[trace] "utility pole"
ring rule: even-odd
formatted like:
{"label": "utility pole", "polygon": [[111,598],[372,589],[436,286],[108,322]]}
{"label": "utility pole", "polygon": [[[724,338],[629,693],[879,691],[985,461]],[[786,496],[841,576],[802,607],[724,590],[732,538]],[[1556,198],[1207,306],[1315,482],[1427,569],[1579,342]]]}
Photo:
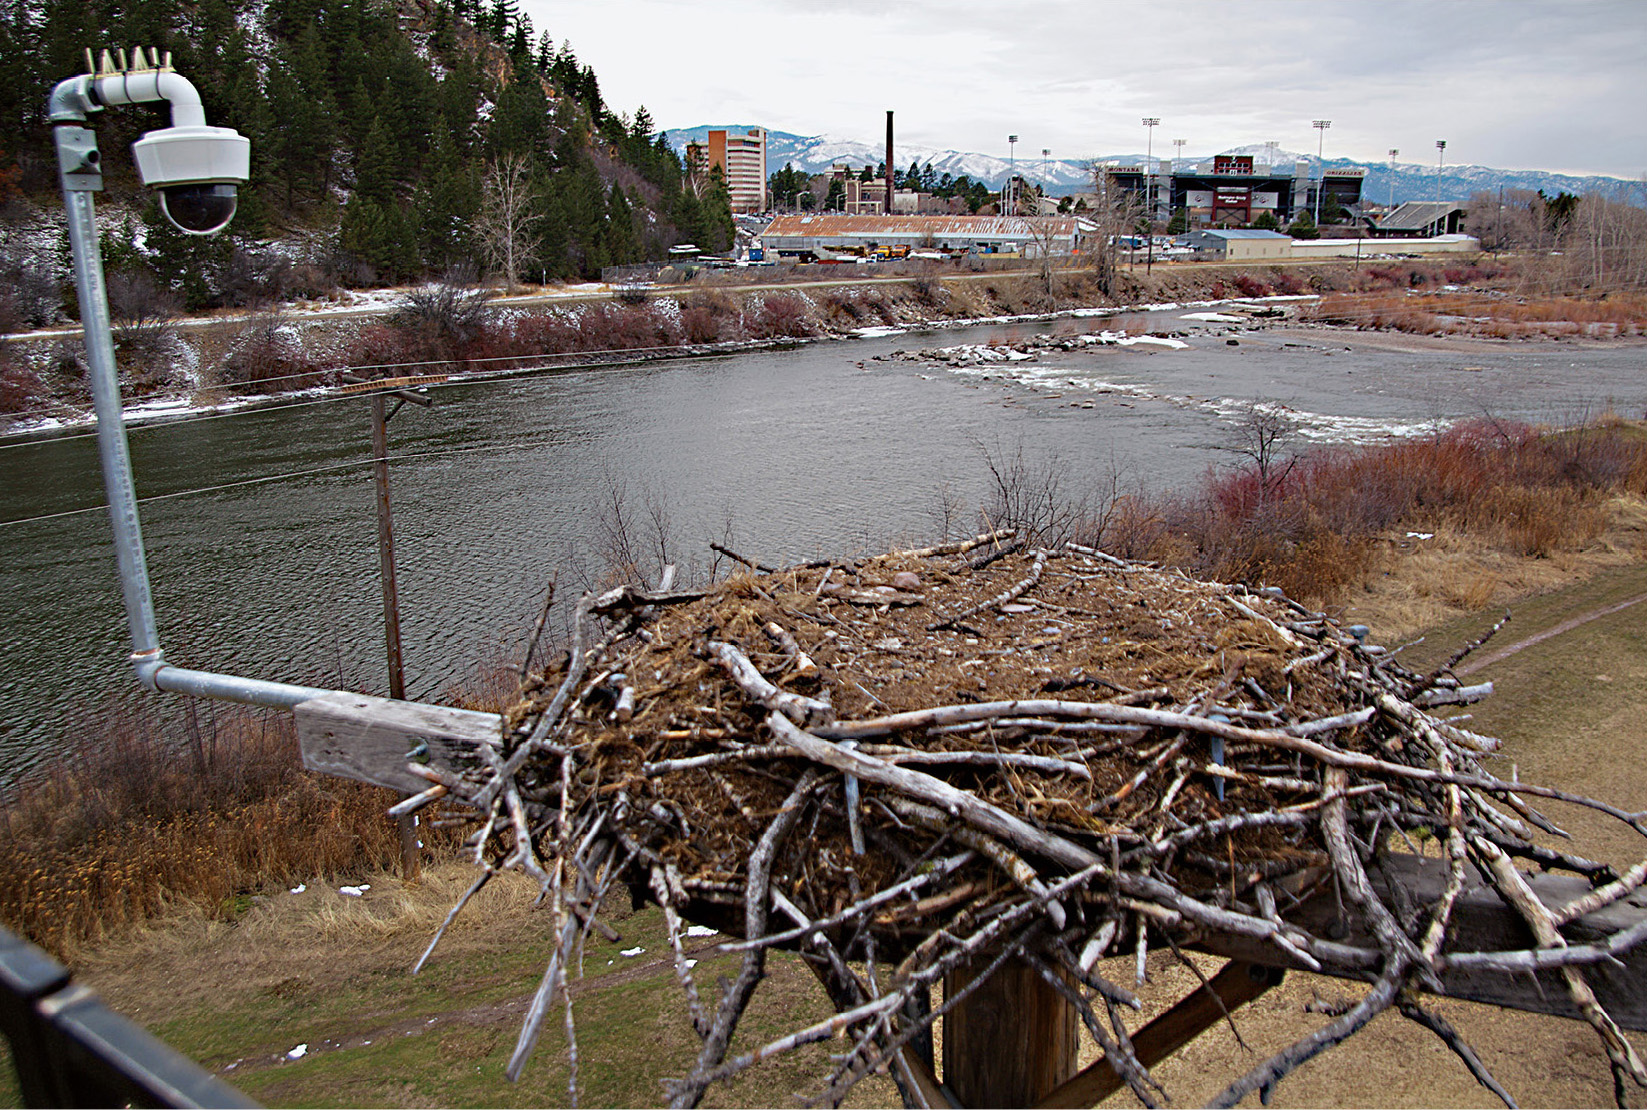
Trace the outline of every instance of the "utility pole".
{"label": "utility pole", "polygon": [[[433,402],[427,395],[406,388],[386,389],[380,387],[391,383],[369,382],[347,373],[343,378],[353,384],[380,385],[370,395],[372,427],[372,447],[388,676],[389,696],[396,700],[405,700],[403,661],[400,635],[387,445],[387,424],[407,401],[427,408]],[[420,876],[421,862],[415,813],[396,817],[400,840],[402,877],[410,882]],[[391,394],[398,400],[392,410],[387,403]],[[392,379],[393,384],[409,383],[411,379]]]}

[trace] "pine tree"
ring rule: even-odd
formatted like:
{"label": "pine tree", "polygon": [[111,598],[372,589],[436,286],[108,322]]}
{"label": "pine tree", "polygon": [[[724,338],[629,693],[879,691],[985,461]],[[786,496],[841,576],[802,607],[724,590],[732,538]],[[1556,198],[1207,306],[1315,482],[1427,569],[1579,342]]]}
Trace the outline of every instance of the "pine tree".
{"label": "pine tree", "polygon": [[514,77],[498,96],[488,131],[488,148],[492,159],[512,152],[536,159],[546,153],[548,142],[548,105],[539,79],[534,71],[519,66]]}
{"label": "pine tree", "polygon": [[367,133],[356,160],[356,193],[385,207],[394,205],[404,163],[381,118],[373,118],[370,123]]}
{"label": "pine tree", "polygon": [[639,260],[638,245],[633,210],[622,188],[614,183],[608,198],[606,219],[607,237],[607,249],[611,265],[626,265]]}

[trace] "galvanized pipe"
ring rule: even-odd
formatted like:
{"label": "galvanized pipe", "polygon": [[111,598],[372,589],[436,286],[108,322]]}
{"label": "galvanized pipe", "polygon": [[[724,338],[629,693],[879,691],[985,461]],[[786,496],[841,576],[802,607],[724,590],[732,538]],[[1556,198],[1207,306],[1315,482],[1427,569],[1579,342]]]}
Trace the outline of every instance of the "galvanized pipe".
{"label": "galvanized pipe", "polygon": [[58,84],[48,105],[54,129],[90,383],[96,417],[100,456],[126,615],[133,646],[130,662],[144,687],[286,710],[329,690],[175,667],[166,664],[157,631],[124,421],[92,194],[103,187],[94,134],[82,125],[86,113],[106,104],[171,98],[175,117],[193,120],[199,113],[199,99],[191,84],[175,73],[151,71],[145,74],[76,77]]}
{"label": "galvanized pipe", "polygon": [[[71,186],[65,173],[64,195],[68,216],[68,229],[96,420],[101,461],[125,606],[136,662],[162,662],[150,591],[123,416],[91,189]],[[59,127],[57,133],[60,147],[67,131],[84,129]]]}

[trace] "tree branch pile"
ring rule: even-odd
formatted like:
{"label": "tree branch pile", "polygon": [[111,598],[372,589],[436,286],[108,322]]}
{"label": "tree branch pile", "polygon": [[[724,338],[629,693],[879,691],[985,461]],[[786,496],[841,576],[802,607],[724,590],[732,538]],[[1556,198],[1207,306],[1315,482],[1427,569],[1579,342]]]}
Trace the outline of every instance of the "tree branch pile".
{"label": "tree branch pile", "polygon": [[[534,875],[553,905],[558,943],[508,1069],[517,1077],[556,998],[562,999],[575,1080],[577,1053],[566,972],[606,893],[619,884],[663,906],[685,1008],[702,1043],[692,1071],[670,1082],[671,1103],[695,1106],[710,1085],[798,1045],[844,1035],[848,1047],[819,1081],[818,1100],[833,1105],[870,1072],[889,1070],[909,1105],[928,1105],[935,1089],[911,1046],[959,997],[932,1009],[931,990],[952,969],[1023,960],[1063,992],[1117,1072],[1146,1106],[1165,1097],[1133,1051],[1122,1018],[1134,995],[1098,974],[1099,958],[1227,936],[1260,943],[1286,964],[1362,977],[1374,989],[1335,1022],[1229,1083],[1217,1103],[1231,1106],[1392,1008],[1435,1031],[1498,1091],[1454,1029],[1415,1000],[1454,959],[1501,971],[1557,966],[1574,1003],[1604,1041],[1621,1101],[1627,1082],[1647,1084],[1642,1064],[1586,984],[1585,967],[1615,957],[1639,937],[1568,946],[1559,927],[1633,892],[1647,877],[1647,862],[1622,875],[1551,846],[1560,831],[1534,807],[1549,798],[1592,806],[1647,834],[1640,816],[1493,774],[1488,756],[1498,744],[1430,711],[1489,692],[1460,684],[1451,671],[1484,637],[1425,675],[1276,591],[1204,583],[1071,545],[1055,551],[1015,548],[1009,532],[959,544],[738,577],[703,592],[619,588],[579,602],[569,650],[529,682],[499,744],[461,773],[420,771],[481,816],[471,844],[481,886],[502,867]],[[737,1055],[730,1045],[775,946],[797,948],[830,994],[836,1016]],[[1483,875],[1530,926],[1527,950],[1453,954],[1453,905],[1470,871]],[[1443,854],[1450,879],[1431,905],[1381,895],[1370,878],[1386,853],[1418,851],[1415,836]],[[700,984],[681,950],[683,921],[721,928],[743,962],[734,982]],[[1288,909],[1322,888],[1335,889],[1366,942],[1313,933],[1289,920]],[[1527,890],[1515,860],[1584,875],[1592,890],[1579,904],[1552,911]]]}

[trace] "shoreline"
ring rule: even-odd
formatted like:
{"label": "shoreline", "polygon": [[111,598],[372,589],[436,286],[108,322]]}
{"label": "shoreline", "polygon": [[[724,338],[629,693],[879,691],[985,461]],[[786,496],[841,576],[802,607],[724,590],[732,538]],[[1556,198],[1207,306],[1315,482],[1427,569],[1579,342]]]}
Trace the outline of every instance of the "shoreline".
{"label": "shoreline", "polygon": [[[1255,298],[1228,298],[1212,301],[1175,301],[1106,307],[1081,307],[1047,312],[918,321],[835,330],[812,336],[736,340],[655,348],[615,349],[609,352],[579,352],[547,353],[536,357],[543,360],[568,360],[558,365],[463,370],[450,374],[442,385],[459,385],[599,366],[616,366],[720,356],[767,350],[780,350],[824,342],[887,337],[918,332],[1110,317],[1187,308],[1207,308],[1231,304],[1292,303],[1316,300],[1315,296],[1279,295]],[[128,402],[121,411],[125,425],[171,424],[253,409],[295,407],[332,395],[337,387],[323,386],[271,394],[229,394],[223,401],[198,402],[197,397],[217,387],[199,387],[191,397],[159,396]],[[96,426],[96,416],[89,409],[76,417],[18,421],[0,429],[0,443],[72,437]],[[78,329],[0,337],[20,344],[80,333]],[[520,361],[533,356],[502,356],[506,361]],[[324,317],[299,321],[303,323],[324,323]],[[218,323],[198,317],[200,323]]]}

